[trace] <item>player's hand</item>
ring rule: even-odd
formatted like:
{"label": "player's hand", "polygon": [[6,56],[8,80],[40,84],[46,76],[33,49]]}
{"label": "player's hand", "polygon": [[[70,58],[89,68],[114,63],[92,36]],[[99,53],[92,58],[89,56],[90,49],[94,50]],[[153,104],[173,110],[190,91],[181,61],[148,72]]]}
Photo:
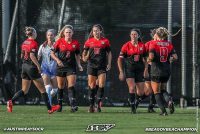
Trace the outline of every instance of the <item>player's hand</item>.
{"label": "player's hand", "polygon": [[64,67],[63,63],[61,62],[63,61],[58,60],[57,63],[59,67]]}
{"label": "player's hand", "polygon": [[83,72],[81,71],[83,71],[83,67],[80,65],[78,65],[79,71]]}
{"label": "player's hand", "polygon": [[83,56],[82,60],[85,62],[87,62],[87,61],[89,57],[90,56]]}
{"label": "player's hand", "polygon": [[106,70],[107,71],[109,71],[111,68],[111,64],[108,64]]}
{"label": "player's hand", "polygon": [[37,66],[38,72],[41,73],[41,67],[39,66]]}
{"label": "player's hand", "polygon": [[119,75],[119,79],[120,81],[124,81],[125,77],[123,72],[120,72]]}
{"label": "player's hand", "polygon": [[144,73],[144,78],[148,78],[149,76],[148,70],[149,69],[145,68]]}

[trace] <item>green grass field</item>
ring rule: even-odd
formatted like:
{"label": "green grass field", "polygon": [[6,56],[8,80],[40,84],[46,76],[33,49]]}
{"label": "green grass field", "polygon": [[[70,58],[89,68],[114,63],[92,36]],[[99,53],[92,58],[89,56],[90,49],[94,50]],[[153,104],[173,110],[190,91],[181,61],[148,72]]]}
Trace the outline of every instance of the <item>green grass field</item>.
{"label": "green grass field", "polygon": [[[130,114],[130,111],[128,107],[105,107],[102,109],[102,113],[87,113],[87,107],[79,107],[79,111],[75,113],[69,113],[69,107],[64,106],[62,113],[57,113],[50,115],[47,114],[46,106],[14,106],[13,113],[7,113],[5,105],[0,105],[0,133],[13,133],[11,134],[26,133],[24,132],[7,132],[3,131],[4,128],[11,127],[43,127],[45,131],[39,132],[28,132],[32,134],[34,133],[55,134],[89,134],[96,133],[101,134],[99,133],[116,134],[148,134],[144,131],[146,127],[189,127],[196,128],[196,109],[181,109],[177,108],[175,114],[167,116],[159,116],[159,109],[156,109],[157,113],[147,113],[145,108],[140,108],[137,110],[138,114]],[[99,124],[97,123],[109,124],[107,123],[115,124],[115,127],[106,132],[85,132],[86,129],[89,124]],[[172,132],[148,132],[152,134],[155,133],[160,133],[165,134],[163,133],[171,134]],[[188,132],[174,132],[176,134],[190,133]]]}

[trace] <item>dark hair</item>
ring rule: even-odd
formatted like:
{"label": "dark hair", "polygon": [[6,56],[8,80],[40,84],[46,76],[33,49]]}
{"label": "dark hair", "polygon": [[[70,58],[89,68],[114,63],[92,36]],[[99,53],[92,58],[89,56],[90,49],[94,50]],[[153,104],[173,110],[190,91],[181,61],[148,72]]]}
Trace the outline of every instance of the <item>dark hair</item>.
{"label": "dark hair", "polygon": [[25,27],[25,33],[27,37],[28,37],[32,36],[35,31],[36,34],[36,30],[32,27]]}
{"label": "dark hair", "polygon": [[137,32],[138,36],[138,42],[142,42],[141,33],[140,29],[134,29],[134,28],[130,30],[130,35],[131,33],[132,32],[134,31]]}
{"label": "dark hair", "polygon": [[97,24],[93,25],[93,26],[88,37],[89,38],[93,37],[93,28],[95,27],[99,28],[101,32],[101,36],[104,37],[104,30],[102,26],[103,25]]}
{"label": "dark hair", "polygon": [[153,29],[149,31],[151,32],[150,35],[152,38],[153,38],[156,33],[156,29]]}

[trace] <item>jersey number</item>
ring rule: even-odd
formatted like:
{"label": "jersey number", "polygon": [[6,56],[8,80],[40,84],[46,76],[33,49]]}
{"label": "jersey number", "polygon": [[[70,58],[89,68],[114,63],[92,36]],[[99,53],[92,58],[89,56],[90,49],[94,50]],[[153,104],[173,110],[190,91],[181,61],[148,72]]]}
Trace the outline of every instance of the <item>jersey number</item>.
{"label": "jersey number", "polygon": [[97,55],[100,53],[100,48],[94,48],[94,54]]}
{"label": "jersey number", "polygon": [[70,51],[67,51],[66,54],[66,58],[69,58],[70,56]]}
{"label": "jersey number", "polygon": [[140,55],[134,55],[134,61],[137,62],[139,61],[140,57]]}
{"label": "jersey number", "polygon": [[166,62],[168,58],[168,48],[164,47],[160,47],[160,62]]}

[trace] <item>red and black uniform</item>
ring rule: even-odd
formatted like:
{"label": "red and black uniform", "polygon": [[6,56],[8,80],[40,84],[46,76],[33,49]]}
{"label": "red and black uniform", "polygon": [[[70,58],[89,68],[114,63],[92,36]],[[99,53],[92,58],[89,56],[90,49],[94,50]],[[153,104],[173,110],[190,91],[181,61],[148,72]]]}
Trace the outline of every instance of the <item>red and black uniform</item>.
{"label": "red and black uniform", "polygon": [[154,41],[150,44],[149,48],[149,52],[154,54],[154,58],[152,62],[151,69],[151,77],[152,81],[164,83],[168,81],[169,78],[171,73],[170,70],[170,64],[169,59],[171,55],[176,53],[174,48],[172,44],[169,42],[165,40],[162,40],[158,41]]}
{"label": "red and black uniform", "polygon": [[80,53],[80,45],[78,41],[76,40],[72,40],[71,43],[66,42],[64,38],[61,38],[57,40],[54,45],[52,50],[56,53],[57,53],[57,57],[61,60],[64,65],[64,67],[61,67],[57,66],[57,76],[64,77],[69,75],[76,74],[76,60],[75,55],[81,54]]}
{"label": "red and black uniform", "polygon": [[98,40],[93,37],[94,38],[90,38],[85,42],[84,49],[85,50],[90,53],[89,56],[88,63],[87,72],[89,75],[98,76],[99,74],[106,73],[107,59],[107,53],[111,51],[110,44],[109,40],[107,38],[103,37],[102,37]]}
{"label": "red and black uniform", "polygon": [[[151,81],[151,64],[148,64],[148,71],[149,77],[145,78],[145,81]],[[149,48],[150,45],[153,41],[154,43],[154,40],[150,40],[152,41],[149,41],[145,43],[145,48],[148,56]]]}
{"label": "red and black uniform", "polygon": [[121,58],[125,58],[125,72],[126,78],[135,78],[135,82],[144,82],[144,75],[143,77],[144,71],[144,67],[143,57],[145,56],[146,52],[144,44],[142,42],[138,42],[138,45],[134,46],[131,42],[130,40],[129,42],[125,43],[122,47],[119,57]]}
{"label": "red and black uniform", "polygon": [[22,73],[21,75],[22,79],[33,80],[40,78],[41,78],[41,76],[39,72],[38,73],[38,69],[37,67],[30,58],[30,53],[34,53],[37,58],[38,43],[33,39],[28,39],[26,40],[25,40],[21,46],[22,60],[23,64],[22,65]]}

